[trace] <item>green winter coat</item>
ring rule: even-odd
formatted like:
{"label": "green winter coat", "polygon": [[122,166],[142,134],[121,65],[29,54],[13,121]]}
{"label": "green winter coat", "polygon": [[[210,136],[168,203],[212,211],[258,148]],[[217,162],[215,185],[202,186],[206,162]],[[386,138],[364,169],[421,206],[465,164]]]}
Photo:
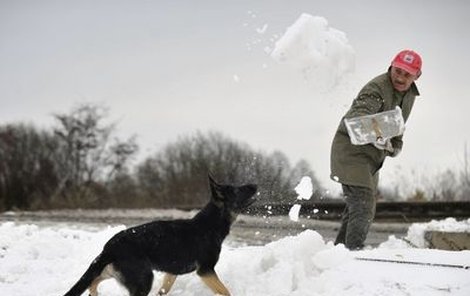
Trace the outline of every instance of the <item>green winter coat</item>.
{"label": "green winter coat", "polygon": [[[379,170],[382,166],[386,156],[391,156],[388,151],[381,150],[370,144],[358,146],[359,145],[352,145],[344,122],[344,118],[348,118],[365,115],[373,114],[393,109],[397,106],[401,107],[404,120],[407,121],[414,103],[416,96],[419,96],[419,92],[414,82],[407,92],[401,93],[395,90],[392,84],[390,76],[390,70],[372,80],[365,85],[359,93],[357,97],[353,102],[349,110],[342,119],[333,140],[331,151],[331,176],[332,180],[348,185],[367,187],[375,191],[377,188]],[[391,139],[392,147],[401,149],[403,144],[402,139],[402,135]]]}

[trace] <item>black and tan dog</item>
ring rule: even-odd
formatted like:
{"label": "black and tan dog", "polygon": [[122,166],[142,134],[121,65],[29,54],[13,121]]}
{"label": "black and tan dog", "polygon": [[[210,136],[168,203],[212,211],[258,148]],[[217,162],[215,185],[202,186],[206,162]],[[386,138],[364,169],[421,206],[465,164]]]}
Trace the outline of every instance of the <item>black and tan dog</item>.
{"label": "black and tan dog", "polygon": [[88,269],[76,284],[67,292],[64,296],[79,296],[88,288],[91,296],[97,296],[97,287],[100,282],[108,278],[114,278],[127,288],[131,296],[146,296],[150,292],[153,281],[153,270],[165,272],[162,286],[159,290],[158,295],[164,295],[169,292],[178,275],[188,273],[196,270],[201,279],[215,294],[230,295],[227,289],[219,279],[214,269],[218,261],[222,243],[229,232],[231,224],[239,213],[253,202],[257,187],[251,184],[241,186],[219,185],[209,176],[211,198],[208,204],[190,220],[156,221],[127,229],[118,233],[107,242],[102,251],[91,264]]}

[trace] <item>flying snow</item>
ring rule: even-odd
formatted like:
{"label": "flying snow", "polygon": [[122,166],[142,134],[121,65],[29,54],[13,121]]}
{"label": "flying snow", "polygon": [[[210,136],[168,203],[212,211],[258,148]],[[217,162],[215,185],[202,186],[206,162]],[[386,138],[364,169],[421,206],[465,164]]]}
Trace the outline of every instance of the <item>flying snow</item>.
{"label": "flying snow", "polygon": [[313,187],[311,178],[308,176],[304,176],[299,183],[295,188],[295,190],[298,195],[297,199],[300,200],[310,200],[311,197],[313,193]]}
{"label": "flying snow", "polygon": [[355,62],[355,53],[353,48],[349,43],[345,33],[329,26],[327,21],[324,17],[314,16],[304,13],[296,20],[294,24],[288,27],[284,35],[276,42],[275,47],[271,53],[271,57],[280,63],[287,64],[300,71],[306,79],[322,89],[329,89],[336,85],[341,78],[354,70]]}
{"label": "flying snow", "polygon": [[[313,187],[311,178],[307,176],[304,176],[299,183],[295,188],[295,190],[298,196],[297,195],[297,200],[309,200],[311,197],[313,193]],[[294,204],[291,208],[289,212],[289,218],[293,221],[297,222],[299,219],[299,215],[301,207],[301,205],[299,204]]]}
{"label": "flying snow", "polygon": [[297,222],[299,219],[299,215],[301,207],[302,206],[298,204],[294,204],[291,208],[289,212],[289,217],[291,221]]}

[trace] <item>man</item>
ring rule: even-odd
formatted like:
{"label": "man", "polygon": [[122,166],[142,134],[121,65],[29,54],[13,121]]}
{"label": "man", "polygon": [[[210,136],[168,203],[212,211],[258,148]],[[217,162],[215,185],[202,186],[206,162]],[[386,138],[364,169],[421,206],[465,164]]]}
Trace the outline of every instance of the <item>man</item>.
{"label": "man", "polygon": [[341,121],[333,140],[331,151],[331,177],[334,181],[341,182],[346,204],[342,219],[342,223],[336,239],[335,244],[343,243],[349,249],[354,250],[363,248],[369,228],[375,215],[376,199],[379,171],[384,161],[387,156],[394,157],[400,153],[403,144],[401,135],[385,141],[378,139],[375,143],[363,145],[352,145],[343,119],[372,114],[395,109],[398,105],[402,110],[402,114],[405,121],[408,119],[416,97],[420,94],[414,82],[421,76],[422,58],[415,52],[411,50],[403,50],[396,55],[387,72],[373,79],[364,86]]}

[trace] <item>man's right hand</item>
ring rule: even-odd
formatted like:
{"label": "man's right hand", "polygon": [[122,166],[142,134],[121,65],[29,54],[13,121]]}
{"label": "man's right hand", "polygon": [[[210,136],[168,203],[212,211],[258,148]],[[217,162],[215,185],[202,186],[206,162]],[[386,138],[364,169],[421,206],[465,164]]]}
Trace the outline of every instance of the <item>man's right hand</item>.
{"label": "man's right hand", "polygon": [[385,139],[382,138],[378,138],[373,144],[377,149],[381,150],[385,150],[393,154],[394,153],[394,149],[391,143],[390,139],[383,140]]}

